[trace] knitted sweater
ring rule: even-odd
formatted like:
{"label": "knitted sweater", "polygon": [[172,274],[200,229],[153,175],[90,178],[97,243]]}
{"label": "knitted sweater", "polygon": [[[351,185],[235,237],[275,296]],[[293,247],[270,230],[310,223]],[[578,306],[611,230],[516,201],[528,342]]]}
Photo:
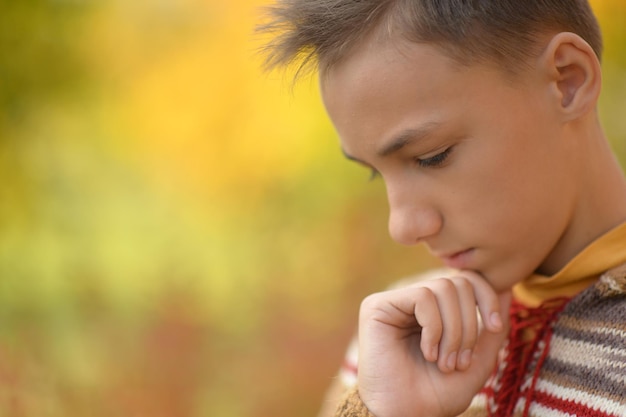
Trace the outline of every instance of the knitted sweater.
{"label": "knitted sweater", "polygon": [[[507,346],[503,349],[502,358],[494,373],[461,417],[626,417],[626,264],[607,272],[593,285],[569,301],[533,310],[512,307],[512,329]],[[360,400],[356,390],[351,390],[337,409],[336,417],[373,417]],[[535,318],[539,311],[544,314],[536,322],[536,336],[533,340],[521,342],[515,332],[534,324],[527,321]]]}

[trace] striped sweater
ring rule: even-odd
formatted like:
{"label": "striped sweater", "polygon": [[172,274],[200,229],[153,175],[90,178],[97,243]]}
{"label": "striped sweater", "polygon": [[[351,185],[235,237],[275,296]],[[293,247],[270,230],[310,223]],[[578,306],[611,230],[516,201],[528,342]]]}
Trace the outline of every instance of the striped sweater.
{"label": "striped sweater", "polygon": [[[593,285],[569,301],[555,304],[543,310],[544,317],[537,321],[538,327],[534,329],[536,336],[533,340],[515,344],[515,326],[521,329],[529,325],[527,320],[536,318],[536,312],[512,308],[512,334],[502,354],[497,368],[482,390],[476,395],[470,407],[459,417],[626,417],[626,264],[607,272]],[[336,417],[372,417],[359,399],[356,391],[351,391],[337,410]]]}

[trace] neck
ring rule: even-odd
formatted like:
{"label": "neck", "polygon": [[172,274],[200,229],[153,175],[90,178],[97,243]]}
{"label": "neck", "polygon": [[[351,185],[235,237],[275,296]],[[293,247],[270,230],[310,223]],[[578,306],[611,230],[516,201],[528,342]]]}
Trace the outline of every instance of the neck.
{"label": "neck", "polygon": [[577,157],[573,159],[576,165],[572,171],[578,173],[572,177],[572,181],[577,181],[578,193],[572,206],[572,213],[570,222],[553,250],[541,266],[538,272],[552,276],[588,245],[601,236],[626,221],[626,180],[621,168],[612,151],[599,124],[594,122],[586,129],[574,128],[578,132],[585,132],[572,139],[577,140],[576,153]]}

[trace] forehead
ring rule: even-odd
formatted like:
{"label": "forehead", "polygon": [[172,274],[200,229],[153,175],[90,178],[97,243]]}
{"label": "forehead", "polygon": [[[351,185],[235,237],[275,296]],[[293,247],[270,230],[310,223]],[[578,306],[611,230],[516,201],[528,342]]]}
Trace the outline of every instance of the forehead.
{"label": "forehead", "polygon": [[358,105],[369,107],[398,108],[403,104],[401,98],[422,102],[425,106],[429,100],[444,99],[451,94],[459,94],[476,84],[476,73],[489,74],[498,78],[503,78],[503,74],[493,66],[480,64],[462,65],[450,57],[440,48],[434,44],[410,42],[400,37],[391,38],[373,34],[368,37],[334,65],[321,73],[320,83],[323,98],[332,119],[334,111],[344,108],[353,108]]}
{"label": "forehead", "polygon": [[[477,69],[472,66],[461,66],[448,57],[436,47],[428,44],[420,44],[399,40],[374,38],[369,41],[365,41],[355,48],[338,63],[321,74],[320,82],[323,99],[330,116],[341,134],[345,122],[368,113],[377,119],[390,117],[408,107],[435,109],[453,96],[461,94],[475,83],[473,75]],[[488,68],[480,68],[481,73]]]}
{"label": "forehead", "polygon": [[322,74],[321,83],[322,96],[328,113],[339,135],[344,150],[355,156],[380,146],[380,142],[408,130],[418,130],[427,125],[462,125],[479,116],[483,109],[489,108],[493,112],[500,113],[504,111],[505,102],[509,102],[509,109],[521,105],[528,88],[519,88],[521,84],[511,82],[503,72],[494,66],[479,64],[461,65],[436,46],[430,44],[409,42],[405,40],[375,38],[361,44],[342,60]]}
{"label": "forehead", "polygon": [[[403,73],[414,74],[427,67],[444,66],[446,70],[460,71],[475,68],[492,73],[503,79],[508,83],[523,86],[531,80],[537,63],[534,58],[529,56],[527,60],[517,60],[514,64],[507,59],[499,60],[480,54],[471,54],[460,45],[451,44],[444,42],[422,42],[410,40],[404,32],[381,24],[368,33],[359,41],[350,45],[346,51],[338,58],[328,61],[321,59],[319,67],[321,83],[323,90],[328,78],[339,78],[343,74],[353,80],[358,80],[359,75],[366,71],[385,69],[395,72],[397,77]],[[551,39],[552,32],[537,37],[535,56],[541,52],[542,46]],[[403,62],[407,64],[403,67],[395,65],[390,69],[389,64]]]}
{"label": "forehead", "polygon": [[517,69],[504,68],[501,63],[490,60],[467,57],[463,58],[460,54],[450,53],[455,48],[447,48],[436,43],[418,42],[411,41],[399,33],[386,33],[381,30],[376,30],[364,37],[362,41],[350,48],[348,52],[335,62],[329,63],[320,62],[320,81],[323,92],[332,79],[344,83],[349,80],[357,82],[376,73],[392,75],[394,78],[406,76],[426,76],[426,70],[430,69],[434,72],[444,71],[446,73],[462,73],[474,69],[491,73],[511,84],[525,84],[527,75],[521,70],[529,67],[528,63],[520,64]]}
{"label": "forehead", "polygon": [[[375,74],[381,75],[385,73],[396,73],[396,75],[413,75],[418,68],[415,64],[427,65],[431,66],[440,64],[445,55],[435,46],[430,44],[409,42],[400,37],[391,38],[376,32],[369,35],[359,43],[353,47],[339,60],[330,65],[321,67],[320,77],[322,90],[336,82],[344,84],[348,81],[358,82]],[[446,58],[446,65],[454,66],[452,60]]]}

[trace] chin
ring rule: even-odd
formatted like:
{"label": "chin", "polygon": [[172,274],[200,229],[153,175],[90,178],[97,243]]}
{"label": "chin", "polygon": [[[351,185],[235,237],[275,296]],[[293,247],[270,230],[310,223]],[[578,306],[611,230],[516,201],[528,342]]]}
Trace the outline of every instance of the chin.
{"label": "chin", "polygon": [[479,273],[490,284],[496,293],[501,293],[509,291],[519,282],[523,281],[523,278],[512,277],[510,273],[485,270],[475,272]]}

